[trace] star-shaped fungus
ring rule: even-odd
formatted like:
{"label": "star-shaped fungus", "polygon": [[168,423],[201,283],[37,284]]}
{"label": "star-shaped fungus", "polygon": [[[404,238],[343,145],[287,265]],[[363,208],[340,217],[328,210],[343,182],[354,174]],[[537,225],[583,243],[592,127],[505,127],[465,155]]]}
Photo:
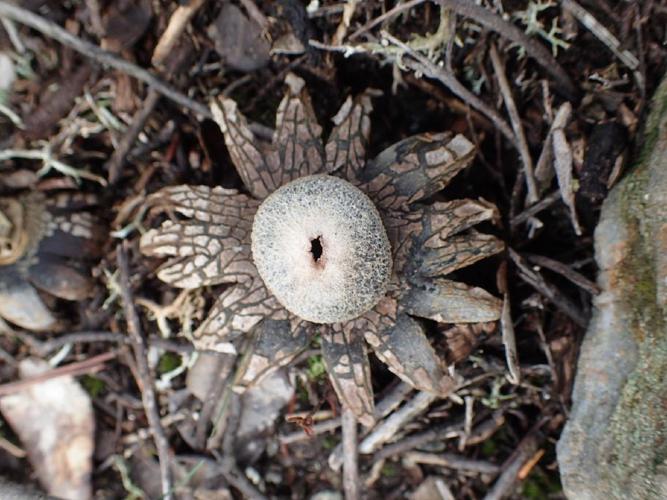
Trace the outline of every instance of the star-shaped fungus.
{"label": "star-shaped fungus", "polygon": [[255,138],[235,102],[225,97],[211,105],[213,114],[224,135],[229,154],[249,194],[227,189],[185,185],[165,188],[149,197],[149,206],[171,213],[173,217],[141,236],[141,251],[148,256],[170,257],[158,270],[158,278],[181,289],[228,283],[192,339],[198,349],[213,349],[247,332],[254,336],[249,352],[244,352],[239,386],[251,385],[275,367],[287,364],[306,347],[313,336],[319,335],[325,364],[338,397],[366,426],[373,423],[373,395],[365,340],[393,373],[418,389],[447,397],[455,385],[427,338],[421,318],[453,324],[497,321],[501,302],[484,290],[446,279],[445,275],[503,250],[503,243],[493,236],[473,231],[472,225],[497,217],[494,205],[469,199],[423,204],[418,203],[441,189],[474,158],[474,145],[463,136],[449,133],[421,134],[401,140],[366,163],[365,150],[370,130],[371,90],[346,101],[333,119],[334,127],[325,146],[303,80],[290,73],[286,79],[287,92],[278,109],[274,136],[271,145]]}
{"label": "star-shaped fungus", "polygon": [[0,197],[0,317],[22,328],[39,331],[57,328],[58,320],[40,297],[38,289],[52,296],[73,301],[82,300],[88,296],[92,287],[92,281],[89,276],[86,260],[100,255],[104,235],[93,215],[87,210],[94,203],[89,196],[64,192],[46,197],[43,193],[35,191],[9,197]]}

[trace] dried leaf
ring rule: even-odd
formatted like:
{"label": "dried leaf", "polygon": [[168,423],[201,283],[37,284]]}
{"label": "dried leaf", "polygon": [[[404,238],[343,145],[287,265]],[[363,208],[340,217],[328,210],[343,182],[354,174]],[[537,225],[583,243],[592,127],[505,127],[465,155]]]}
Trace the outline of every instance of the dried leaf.
{"label": "dried leaf", "polygon": [[554,130],[553,137],[554,163],[554,167],[556,171],[561,196],[569,211],[572,224],[577,235],[581,235],[581,229],[577,217],[575,205],[572,174],[573,168],[573,163],[572,152],[563,130],[561,128]]}
{"label": "dried leaf", "polygon": [[0,316],[14,324],[26,329],[37,331],[49,330],[55,326],[56,319],[45,305],[34,288],[24,280],[7,270],[3,269],[0,285]]}
{"label": "dried leaf", "polygon": [[80,95],[91,74],[91,67],[87,64],[80,64],[73,73],[63,76],[57,86],[51,88],[41,96],[39,105],[36,109],[32,109],[23,118],[26,137],[31,140],[46,139],[56,125],[72,108],[75,98]]}
{"label": "dried leaf", "polygon": [[230,3],[225,3],[215,21],[208,29],[208,35],[213,39],[217,51],[231,69],[247,72],[256,70],[265,66],[270,61],[270,44],[264,36],[262,27],[252,19],[248,19],[238,7]]}
{"label": "dried leaf", "polygon": [[[87,499],[91,497],[92,456],[94,447],[94,419],[91,402],[88,395],[71,376],[63,376],[46,381],[32,384],[28,388],[0,399],[0,410],[27,449],[29,459],[41,483],[50,495],[70,499]],[[22,378],[28,378],[42,373],[48,370],[49,366],[46,362],[36,359],[26,359],[20,363],[20,373]]]}
{"label": "dried leaf", "polygon": [[104,35],[102,42],[102,47],[106,50],[117,52],[130,47],[134,45],[144,33],[149,25],[153,14],[150,0],[134,0],[128,1],[127,0],[120,2],[112,2],[109,7],[104,13],[102,20]]}
{"label": "dried leaf", "polygon": [[570,118],[572,111],[572,107],[569,102],[565,102],[557,111],[554,117],[549,131],[543,143],[543,148],[537,163],[535,170],[535,176],[540,194],[549,187],[554,175],[554,171],[552,167],[553,151],[553,134],[555,130],[564,128],[567,124]]}
{"label": "dried leaf", "polygon": [[278,370],[266,377],[258,384],[246,390],[243,394],[241,400],[242,407],[240,420],[240,424],[237,430],[237,439],[235,447],[238,459],[246,461],[258,458],[266,445],[265,435],[270,432],[278,416],[294,395],[294,388],[290,382],[285,370]]}

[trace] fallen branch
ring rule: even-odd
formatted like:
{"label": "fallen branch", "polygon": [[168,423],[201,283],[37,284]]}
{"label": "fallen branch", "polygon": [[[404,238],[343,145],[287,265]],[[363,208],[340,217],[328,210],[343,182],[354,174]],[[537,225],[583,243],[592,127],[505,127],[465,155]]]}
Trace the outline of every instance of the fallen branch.
{"label": "fallen branch", "polygon": [[117,254],[117,264],[120,274],[120,290],[129,334],[132,340],[132,346],[137,367],[137,384],[141,392],[144,409],[150,426],[157,451],[159,462],[163,499],[168,500],[172,499],[172,479],[170,459],[169,443],[163,429],[159,413],[157,400],[147,359],[147,351],[145,341],[143,337],[139,317],[134,306],[134,301],[129,278],[129,267],[124,243],[120,243],[116,248]]}
{"label": "fallen branch", "polygon": [[356,418],[353,412],[344,406],[342,414],[342,433],[344,458],[343,463],[343,483],[346,500],[358,500],[360,497],[360,489],[358,465],[358,445],[357,432],[358,426]]}
{"label": "fallen branch", "polygon": [[98,371],[102,368],[104,363],[116,357],[118,352],[112,351],[89,358],[82,361],[72,363],[52,369],[39,375],[13,382],[0,385],[0,397],[15,393],[21,391],[34,384],[39,383],[66,375],[71,376],[76,376]]}

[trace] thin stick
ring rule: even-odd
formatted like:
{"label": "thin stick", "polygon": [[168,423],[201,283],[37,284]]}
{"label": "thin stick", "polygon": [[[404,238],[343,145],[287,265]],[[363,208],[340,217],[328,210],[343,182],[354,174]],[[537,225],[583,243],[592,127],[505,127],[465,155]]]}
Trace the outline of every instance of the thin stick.
{"label": "thin stick", "polygon": [[431,442],[439,442],[448,439],[453,439],[461,436],[463,427],[463,421],[456,424],[435,427],[421,433],[412,435],[384,447],[375,453],[372,459],[373,462],[384,460],[397,456]]}
{"label": "thin stick", "polygon": [[133,295],[130,286],[128,262],[124,243],[116,246],[117,256],[117,265],[120,272],[120,278],[119,282],[122,300],[127,323],[128,331],[132,340],[132,346],[137,367],[138,377],[136,381],[140,389],[144,408],[156,446],[159,462],[163,499],[168,500],[172,499],[172,480],[170,460],[169,444],[163,429],[159,414],[157,400],[147,360],[147,351],[145,341],[143,337],[140,321],[134,305]]}
{"label": "thin stick", "polygon": [[184,5],[179,5],[171,15],[167,26],[160,38],[154,50],[151,61],[153,66],[157,67],[161,66],[167,57],[173,50],[176,46],[181,35],[192,18],[203,4],[205,0],[192,0]]}
{"label": "thin stick", "polygon": [[545,437],[544,433],[537,428],[528,433],[521,441],[515,451],[506,461],[502,466],[503,471],[493,486],[488,492],[483,500],[500,500],[507,497],[516,487],[517,483],[524,479],[519,477],[519,473],[535,454]]}
{"label": "thin stick", "polygon": [[537,41],[531,38],[518,28],[491,11],[468,0],[438,0],[442,6],[452,9],[456,13],[472,19],[476,22],[498,33],[503,37],[523,47],[528,55],[534,59],[557,81],[568,98],[574,99],[579,92],[567,74],[547,49]]}
{"label": "thin stick", "polygon": [[134,115],[131,125],[126,131],[122,139],[115,150],[107,165],[108,172],[108,181],[111,186],[119,180],[121,174],[121,170],[130,149],[143,129],[146,122],[152,113],[160,98],[160,94],[154,89],[150,89],[144,101],[140,110]]}
{"label": "thin stick", "polygon": [[414,464],[424,464],[433,465],[482,474],[497,475],[500,471],[500,467],[490,462],[482,460],[476,460],[452,453],[442,453],[438,454],[425,452],[413,451],[406,453],[403,462]]}
{"label": "thin stick", "polygon": [[516,339],[510,305],[510,296],[507,275],[507,264],[505,261],[500,267],[497,274],[497,282],[500,293],[503,294],[503,302],[500,319],[502,336],[502,340],[505,350],[505,355],[509,373],[509,381],[515,385],[520,383],[521,374],[516,344]]}
{"label": "thin stick", "polygon": [[538,213],[552,205],[561,198],[560,191],[554,191],[535,204],[528,207],[510,220],[510,224],[513,228],[527,221]]}
{"label": "thin stick", "polygon": [[498,129],[512,144],[516,146],[516,139],[509,126],[501,116],[459,82],[452,73],[443,68],[438,66],[428,59],[417,52],[397,38],[386,32],[382,32],[383,37],[395,45],[403,49],[413,60],[409,59],[402,61],[404,65],[415,71],[420,72],[431,78],[438,80],[449,89],[453,93],[465,102],[485,115],[491,120]]}
{"label": "thin stick", "polygon": [[522,160],[528,195],[527,200],[529,204],[535,203],[539,199],[537,187],[534,174],[533,163],[528,147],[520,116],[513,98],[509,83],[505,74],[504,65],[501,61],[494,42],[490,45],[490,56],[503,98],[516,138],[519,153]]}
{"label": "thin stick", "polygon": [[601,291],[599,286],[571,268],[571,267],[563,263],[544,256],[529,254],[523,255],[530,261],[537,265],[548,269],[561,275],[576,285],[590,293],[592,295],[598,295]]}
{"label": "thin stick", "polygon": [[166,97],[184,107],[206,118],[212,118],[212,114],[206,106],[193,100],[162,81],[146,70],[73,35],[58,25],[43,18],[27,10],[2,0],[0,0],[0,17],[7,18],[30,27],[68,47],[102,64],[123,72],[147,84]]}
{"label": "thin stick", "polygon": [[564,9],[568,11],[596,37],[611,50],[614,55],[626,66],[631,70],[642,95],[644,95],[645,89],[645,83],[643,75],[639,70],[640,66],[640,62],[634,54],[627,50],[621,50],[621,44],[619,40],[592,15],[574,0],[562,0],[562,5]]}
{"label": "thin stick", "polygon": [[353,412],[344,406],[342,413],[342,428],[343,450],[344,459],[343,462],[343,483],[346,500],[358,500],[360,496],[359,486],[358,455],[358,442],[357,435],[358,426],[356,418]]}
{"label": "thin stick", "polygon": [[279,436],[279,441],[281,445],[289,445],[298,442],[310,440],[313,436],[333,431],[342,425],[341,418],[335,418],[312,425],[310,435],[301,430],[293,432],[289,434]]}
{"label": "thin stick", "polygon": [[394,437],[396,433],[415,417],[425,411],[431,403],[438,399],[438,396],[425,392],[419,392],[415,397],[381,423],[377,425],[373,431],[363,440],[359,446],[360,453],[368,454],[372,453],[385,443]]}
{"label": "thin stick", "polygon": [[532,269],[517,252],[510,248],[509,255],[511,259],[517,267],[519,271],[519,277],[543,295],[573,320],[577,324],[583,328],[586,328],[588,324],[588,318],[570,299],[565,296],[554,286],[546,282],[540,273]]}
{"label": "thin stick", "polygon": [[104,363],[116,357],[118,352],[112,351],[89,358],[83,361],[71,363],[60,367],[49,370],[36,376],[9,383],[0,385],[0,397],[20,391],[25,389],[31,385],[67,375],[71,376],[80,375],[94,371],[98,371]]}
{"label": "thin stick", "polygon": [[[401,405],[401,404],[413,390],[411,386],[403,382],[399,382],[395,387],[391,388],[375,407],[373,414],[376,422],[385,417]],[[340,442],[331,453],[328,459],[328,464],[333,471],[338,471],[342,465],[343,461],[343,446]],[[325,423],[315,425],[313,429],[318,431],[318,426]],[[340,424],[340,419],[337,419],[339,426]],[[370,429],[368,434],[373,431]]]}
{"label": "thin stick", "polygon": [[411,0],[404,3],[400,3],[388,11],[374,19],[357,30],[349,36],[349,40],[351,41],[357,38],[362,34],[366,32],[390,18],[402,12],[425,2],[427,0]]}

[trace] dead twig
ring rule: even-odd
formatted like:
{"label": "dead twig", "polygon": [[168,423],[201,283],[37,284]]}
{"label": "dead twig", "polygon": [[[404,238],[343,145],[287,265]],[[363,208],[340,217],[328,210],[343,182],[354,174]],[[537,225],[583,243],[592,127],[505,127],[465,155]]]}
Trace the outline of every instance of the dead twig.
{"label": "dead twig", "polygon": [[471,459],[451,453],[444,453],[438,454],[413,451],[406,454],[402,461],[407,464],[423,464],[439,466],[462,471],[494,475],[500,473],[500,467],[487,461]]}
{"label": "dead twig", "polygon": [[[376,422],[385,417],[400,406],[400,405],[413,390],[411,386],[401,381],[386,394],[375,407],[373,415]],[[342,465],[343,459],[343,448],[341,443],[336,446],[329,456],[328,463],[331,469],[335,471],[339,470]],[[371,433],[373,429],[369,429],[367,435]],[[312,429],[316,431],[319,424]],[[340,419],[337,419],[339,423],[340,426]]]}
{"label": "dead twig", "polygon": [[612,53],[626,66],[631,70],[643,98],[645,92],[645,82],[644,77],[640,71],[640,62],[634,54],[627,50],[622,50],[620,41],[591,14],[574,0],[562,0],[561,5],[568,11],[597,38],[605,45],[609,48]]}
{"label": "dead twig", "polygon": [[507,263],[503,262],[498,272],[498,284],[499,290],[503,295],[503,302],[500,321],[501,323],[502,341],[505,348],[505,355],[509,373],[509,379],[511,383],[516,385],[520,383],[521,378],[521,374],[516,345],[516,340],[513,322],[511,312],[509,288],[507,281]]}
{"label": "dead twig", "polygon": [[344,406],[342,413],[342,429],[343,451],[344,460],[343,461],[343,484],[346,500],[358,500],[360,496],[360,489],[358,465],[358,445],[357,432],[358,426],[356,418],[353,412]]}
{"label": "dead twig", "polygon": [[523,164],[523,168],[527,191],[527,200],[528,204],[534,203],[539,199],[537,187],[534,174],[533,163],[528,146],[519,114],[505,73],[504,66],[497,51],[495,44],[491,42],[490,51],[491,61],[497,78],[499,86],[512,126],[516,140],[517,147]]}
{"label": "dead twig", "polygon": [[134,301],[129,278],[130,274],[125,245],[122,243],[116,246],[117,258],[117,264],[120,274],[119,285],[129,334],[132,341],[132,346],[137,367],[137,384],[140,389],[144,408],[156,446],[159,462],[163,499],[168,500],[172,498],[172,479],[169,444],[161,422],[153,382],[147,360],[147,351],[139,317],[134,306]]}
{"label": "dead twig", "polygon": [[357,38],[362,34],[372,29],[387,20],[403,12],[423,3],[428,0],[411,0],[407,2],[398,4],[388,11],[374,19],[360,28],[358,29],[349,36],[349,40],[351,41]]}
{"label": "dead twig", "polygon": [[10,454],[17,458],[24,458],[27,456],[27,452],[25,450],[14,444],[5,438],[0,435],[0,448]]}
{"label": "dead twig", "polygon": [[588,279],[567,265],[553,259],[544,256],[529,254],[524,254],[524,256],[531,262],[537,265],[548,269],[559,274],[592,295],[598,295],[601,291],[597,284]]}
{"label": "dead twig", "polygon": [[160,98],[160,94],[156,89],[151,88],[143,102],[142,106],[132,119],[132,123],[126,131],[114,152],[107,165],[108,173],[108,183],[111,185],[115,184],[120,178],[122,166],[130,149],[143,129],[146,122],[152,113]]}
{"label": "dead twig", "polygon": [[533,429],[522,439],[517,448],[501,467],[502,473],[484,498],[484,500],[500,500],[506,497],[515,489],[517,483],[526,476],[520,477],[520,473],[528,462],[534,457],[545,437],[544,433],[540,430],[539,425]]}
{"label": "dead twig", "polygon": [[511,227],[513,228],[529,220],[538,213],[548,208],[561,198],[560,191],[554,191],[540,200],[540,201],[528,207],[511,219],[510,222]]}
{"label": "dead twig", "polygon": [[22,337],[21,340],[26,341],[26,337],[31,338],[27,343],[41,356],[46,356],[57,349],[68,344],[102,342],[111,342],[123,344],[130,344],[130,339],[126,336],[119,333],[109,332],[92,332],[78,332],[70,334],[61,335],[43,342],[28,336]]}
{"label": "dead twig", "polygon": [[519,270],[519,277],[553,303],[557,308],[561,310],[568,316],[578,325],[585,329],[588,324],[588,319],[581,310],[569,299],[565,296],[554,286],[546,282],[540,273],[532,269],[517,252],[510,248],[508,254]]}
{"label": "dead twig", "polygon": [[336,418],[315,424],[310,427],[310,435],[301,430],[280,436],[279,441],[281,445],[289,445],[297,442],[306,441],[317,435],[333,431],[342,425],[341,418]]}
{"label": "dead twig", "polygon": [[388,41],[404,50],[409,57],[401,61],[403,65],[416,72],[420,72],[430,78],[438,80],[463,101],[489,118],[500,132],[516,147],[516,139],[509,126],[501,116],[459,82],[452,73],[434,63],[398,39],[387,32],[382,32],[382,36]]}
{"label": "dead twig", "polygon": [[359,453],[368,454],[372,453],[385,443],[394,437],[396,433],[415,417],[425,411],[431,403],[438,399],[438,396],[425,392],[419,392],[413,399],[409,401],[402,407],[396,411],[388,418],[376,426],[373,430],[359,445]]}
{"label": "dead twig", "polygon": [[118,353],[115,351],[111,351],[90,358],[82,361],[72,363],[49,370],[39,375],[21,380],[0,385],[0,397],[8,395],[23,390],[32,385],[63,376],[76,376],[98,371],[103,368],[104,363],[116,357]]}
{"label": "dead twig", "polygon": [[528,55],[544,68],[557,82],[562,92],[570,99],[575,99],[579,92],[570,78],[548,50],[537,41],[531,38],[518,28],[491,11],[468,0],[438,0],[440,4],[463,16],[470,18],[487,28],[496,32],[505,38],[523,47]]}
{"label": "dead twig", "polygon": [[178,6],[171,15],[167,26],[165,30],[162,34],[153,52],[151,63],[156,67],[160,67],[168,56],[176,46],[181,35],[192,18],[203,4],[206,0],[191,0],[185,4]]}
{"label": "dead twig", "polygon": [[203,117],[212,119],[212,114],[206,106],[193,100],[162,81],[150,72],[142,68],[73,35],[58,25],[26,9],[21,8],[6,1],[0,0],[0,17],[10,19],[30,27],[89,58],[127,74],[145,83],[169,99]]}
{"label": "dead twig", "polygon": [[[15,332],[16,336],[42,357],[46,357],[52,352],[68,344],[96,343],[101,342],[110,342],[118,344],[130,344],[132,339],[121,333],[102,331],[83,331],[69,334],[64,334],[45,341],[39,341],[27,333]],[[191,354],[194,350],[193,344],[179,344],[173,341],[155,336],[150,336],[148,340],[148,344],[153,347],[167,351],[186,354]]]}
{"label": "dead twig", "polygon": [[383,460],[402,454],[431,442],[457,438],[463,433],[463,420],[459,423],[436,427],[420,433],[409,436],[386,446],[381,449],[374,454],[372,459],[373,463]]}

